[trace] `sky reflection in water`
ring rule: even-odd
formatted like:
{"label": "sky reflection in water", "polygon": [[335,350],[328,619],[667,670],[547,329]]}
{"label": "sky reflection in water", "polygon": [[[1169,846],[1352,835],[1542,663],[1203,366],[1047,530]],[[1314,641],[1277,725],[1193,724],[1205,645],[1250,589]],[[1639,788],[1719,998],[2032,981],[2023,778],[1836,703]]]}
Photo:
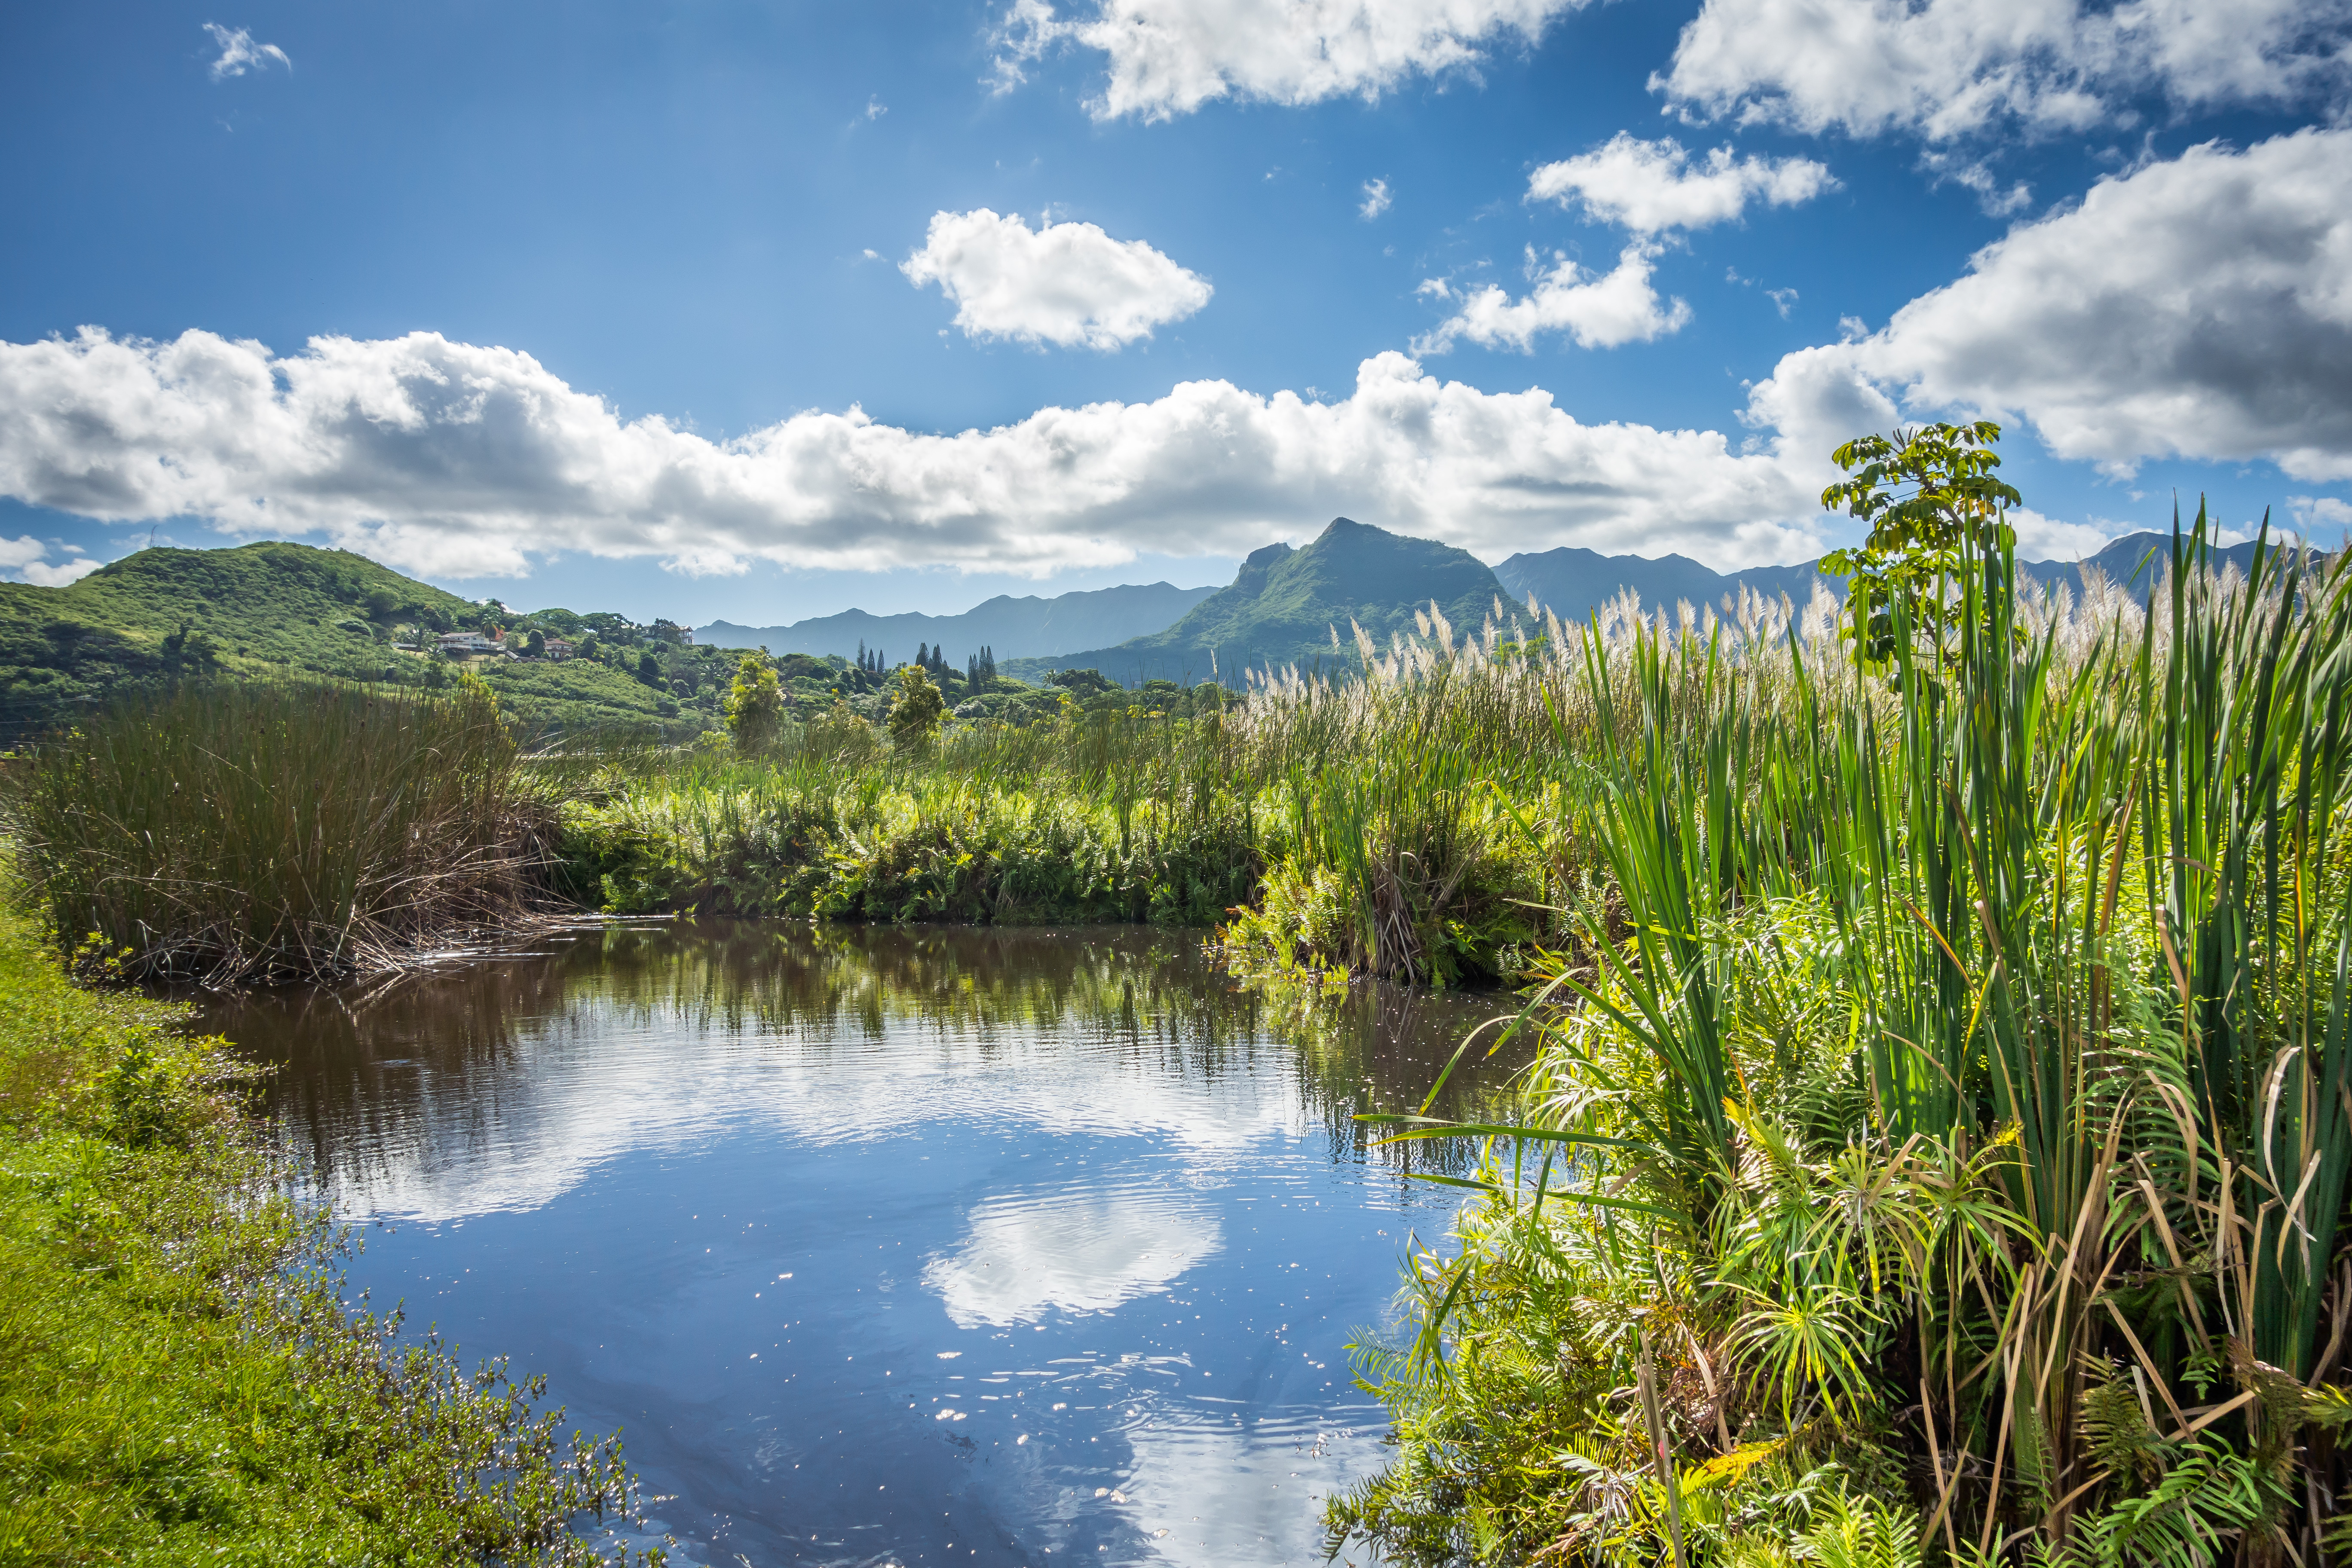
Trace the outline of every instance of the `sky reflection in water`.
{"label": "sky reflection in water", "polygon": [[[1136,931],[834,931],[783,924],[714,922],[597,931],[467,972],[374,993],[265,998],[218,1010],[211,1025],[280,1064],[268,1111],[348,1218],[376,1220],[353,1280],[479,1356],[510,1355],[590,1430],[616,1426],[688,1561],[708,1563],[1275,1563],[1320,1561],[1318,1499],[1380,1463],[1380,1416],[1349,1384],[1344,1343],[1386,1314],[1408,1232],[1444,1229],[1448,1190],[1405,1180],[1406,1150],[1369,1150],[1354,1111],[1416,1103],[1484,1005],[1364,994],[1319,1010],[1241,990],[1200,952],[1197,936]],[[1460,1072],[1448,1095],[1486,1093],[1507,1062]]]}

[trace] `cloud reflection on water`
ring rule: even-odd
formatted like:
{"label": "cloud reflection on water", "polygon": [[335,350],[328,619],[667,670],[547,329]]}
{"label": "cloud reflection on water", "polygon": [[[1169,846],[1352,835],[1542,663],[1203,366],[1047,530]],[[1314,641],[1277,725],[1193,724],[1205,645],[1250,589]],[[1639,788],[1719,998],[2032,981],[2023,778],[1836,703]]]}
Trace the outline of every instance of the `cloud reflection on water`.
{"label": "cloud reflection on water", "polygon": [[970,1218],[968,1238],[953,1255],[933,1258],[923,1272],[923,1283],[940,1296],[957,1328],[999,1327],[1039,1321],[1053,1310],[1075,1313],[1103,1311],[1164,1288],[1193,1265],[1222,1248],[1222,1228],[1215,1215],[1195,1203],[1150,1191],[1117,1190],[994,1197],[977,1207]]}
{"label": "cloud reflection on water", "polygon": [[[1364,989],[1296,1013],[1234,984],[1192,938],[1171,933],[834,930],[743,921],[593,932],[546,952],[368,994],[254,998],[207,1021],[284,1069],[270,1080],[270,1113],[345,1216],[425,1220],[372,1246],[357,1278],[467,1340],[551,1372],[575,1420],[629,1431],[632,1455],[700,1561],[791,1563],[899,1561],[1147,1562],[1211,1568],[1310,1560],[1318,1536],[1312,1501],[1378,1462],[1378,1419],[1349,1387],[1342,1341],[1384,1307],[1405,1219],[1439,1199],[1402,1174],[1448,1158],[1443,1145],[1372,1147],[1354,1110],[1418,1103],[1465,1028],[1490,1008]],[[1453,1078],[1440,1110],[1472,1110],[1508,1065],[1480,1061]]]}

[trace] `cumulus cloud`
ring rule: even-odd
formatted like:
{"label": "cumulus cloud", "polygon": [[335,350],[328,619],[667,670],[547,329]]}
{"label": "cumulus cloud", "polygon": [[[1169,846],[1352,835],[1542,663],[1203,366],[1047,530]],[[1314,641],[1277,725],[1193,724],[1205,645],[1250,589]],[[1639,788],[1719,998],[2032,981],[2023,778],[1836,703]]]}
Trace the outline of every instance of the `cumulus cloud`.
{"label": "cumulus cloud", "polygon": [[1001,89],[1019,84],[1025,66],[1058,47],[1074,46],[1108,56],[1108,80],[1087,107],[1097,118],[1169,119],[1225,96],[1296,106],[1351,95],[1371,100],[1412,76],[1473,70],[1496,44],[1536,42],[1551,19],[1588,0],[1096,0],[1064,16],[1047,0],[1013,0],[997,35],[996,79]]}
{"label": "cumulus cloud", "polygon": [[2315,481],[2352,479],[2352,131],[2312,128],[2236,151],[2216,142],[2094,186],[2078,207],[2020,227],[1973,257],[1968,276],[1909,302],[1878,332],[1790,354],[1750,395],[1749,422],[1778,427],[1786,450],[1822,452],[1822,435],[1885,427],[1897,410],[1967,409],[2026,419],[2059,457],[2092,459],[2120,474],[2145,458],[2272,459],[2291,477]]}
{"label": "cumulus cloud", "polygon": [[2074,522],[2053,519],[2025,506],[2011,509],[2007,517],[2016,535],[2018,559],[2025,561],[2078,561],[2096,553],[2116,537],[2145,526],[2140,523],[2119,524],[2109,521]]}
{"label": "cumulus cloud", "polygon": [[1425,280],[1419,291],[1425,297],[1463,301],[1454,314],[1412,343],[1416,354],[1447,353],[1458,340],[1531,353],[1538,335],[1564,332],[1580,348],[1608,348],[1653,340],[1677,331],[1692,318],[1689,307],[1682,299],[1661,300],[1651,280],[1657,247],[1638,240],[1625,247],[1612,270],[1601,275],[1556,252],[1548,269],[1529,257],[1533,289],[1517,300],[1494,283],[1464,297],[1439,279]]}
{"label": "cumulus cloud", "polygon": [[1141,550],[1237,555],[1279,537],[1303,540],[1339,512],[1488,555],[1573,543],[1603,550],[1681,551],[1725,564],[1794,559],[1814,552],[1817,508],[1772,454],[1735,452],[1720,433],[1576,421],[1539,389],[1501,395],[1437,379],[1400,353],[1364,361],[1350,395],[1327,403],[1199,380],[1150,402],[1043,408],[1014,425],[944,436],[910,432],[850,411],[811,412],[719,442],[651,417],[624,422],[601,398],[572,389],[527,354],[419,333],[380,342],[319,337],[295,355],[195,331],[166,342],[127,341],[86,328],[76,339],[0,344],[0,494],[104,521],[199,517],[234,536],[319,534],[400,566],[447,576],[527,573],[533,559],[564,549],[719,571],[759,558],[806,568],[875,570],[923,563],[1032,574],[1125,562]]}
{"label": "cumulus cloud", "polygon": [[[2294,496],[2289,498],[2289,508],[2298,529],[2305,536],[2315,538],[2326,531],[2334,531],[2352,539],[2352,503],[2335,497]],[[2324,548],[2326,541],[2318,540]]]}
{"label": "cumulus cloud", "polygon": [[2023,210],[2032,204],[2032,184],[2021,180],[2004,184],[1986,162],[1930,150],[1922,156],[1921,167],[1931,174],[1934,184],[1953,183],[1976,194],[1981,209],[1990,216],[2009,217]]}
{"label": "cumulus cloud", "polygon": [[274,63],[290,70],[290,59],[284,50],[273,44],[257,43],[245,27],[231,29],[208,21],[202,26],[222,52],[210,67],[210,75],[215,81],[243,75],[249,69],[261,69]]}
{"label": "cumulus cloud", "polygon": [[1392,195],[1385,179],[1376,178],[1364,183],[1362,188],[1363,199],[1359,208],[1360,216],[1368,221],[1378,217],[1392,205]]}
{"label": "cumulus cloud", "polygon": [[969,336],[1111,351],[1151,333],[1153,327],[1197,313],[1212,298],[1212,285],[1142,241],[1117,241],[1092,223],[1045,223],[1033,232],[1022,217],[982,208],[965,213],[939,212],[931,218],[925,246],[911,254],[900,268],[918,288],[935,282],[959,308],[954,323]]}
{"label": "cumulus cloud", "polygon": [[103,563],[82,556],[56,563],[32,562],[22,568],[23,581],[38,585],[55,587],[65,586],[99,569]]}
{"label": "cumulus cloud", "polygon": [[70,558],[79,554],[70,551],[68,560],[54,563],[47,561],[48,543],[29,534],[12,540],[0,536],[0,571],[16,572],[22,581],[46,586],[63,586],[99,568],[101,563],[85,558]]}
{"label": "cumulus cloud", "polygon": [[1904,130],[1937,142],[2011,123],[2046,132],[2129,121],[2131,98],[2153,91],[2183,109],[2286,102],[2340,85],[2346,73],[2352,0],[2124,0],[2111,5],[2068,0],[1708,0],[1680,37],[1670,68],[1651,82],[1687,116],[1780,123],[1816,132],[1836,128],[1862,136]]}
{"label": "cumulus cloud", "polygon": [[1696,163],[1682,144],[1671,138],[1644,142],[1622,132],[1590,153],[1539,166],[1530,176],[1527,198],[1581,205],[1589,216],[1644,235],[1700,228],[1738,218],[1751,200],[1776,205],[1796,205],[1836,185],[1825,164],[1800,157],[1775,160],[1755,156],[1737,160],[1729,147],[1718,147]]}

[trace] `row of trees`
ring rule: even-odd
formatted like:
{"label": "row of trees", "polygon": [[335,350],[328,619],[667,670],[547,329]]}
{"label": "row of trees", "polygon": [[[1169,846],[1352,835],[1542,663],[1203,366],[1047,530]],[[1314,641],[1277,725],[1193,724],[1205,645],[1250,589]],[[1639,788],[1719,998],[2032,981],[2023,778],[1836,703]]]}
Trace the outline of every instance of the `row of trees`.
{"label": "row of trees", "polygon": [[[955,679],[953,669],[944,656],[943,647],[920,642],[911,666],[923,671],[938,681]],[[992,647],[984,646],[978,653],[969,656],[963,679],[975,688],[983,680],[993,679],[997,673]],[[887,674],[892,668],[881,647],[868,648],[861,639],[856,649],[856,667],[864,673],[877,676]]]}

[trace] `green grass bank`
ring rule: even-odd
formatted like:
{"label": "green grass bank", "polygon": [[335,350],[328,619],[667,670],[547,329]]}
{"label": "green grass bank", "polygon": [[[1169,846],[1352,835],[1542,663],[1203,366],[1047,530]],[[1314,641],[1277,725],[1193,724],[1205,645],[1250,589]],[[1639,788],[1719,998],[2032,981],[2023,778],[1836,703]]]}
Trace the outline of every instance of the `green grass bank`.
{"label": "green grass bank", "polygon": [[121,991],[95,993],[70,984],[38,922],[0,909],[0,1564],[428,1564],[483,1562],[583,1563],[595,1559],[567,1530],[576,1514],[626,1510],[631,1491],[616,1442],[581,1439],[536,1403],[542,1387],[494,1363],[467,1371],[450,1347],[395,1339],[396,1321],[352,1309],[338,1294],[337,1238],[323,1220],[287,1203],[236,1103],[233,1065],[220,1041],[189,1037],[178,1009]]}

